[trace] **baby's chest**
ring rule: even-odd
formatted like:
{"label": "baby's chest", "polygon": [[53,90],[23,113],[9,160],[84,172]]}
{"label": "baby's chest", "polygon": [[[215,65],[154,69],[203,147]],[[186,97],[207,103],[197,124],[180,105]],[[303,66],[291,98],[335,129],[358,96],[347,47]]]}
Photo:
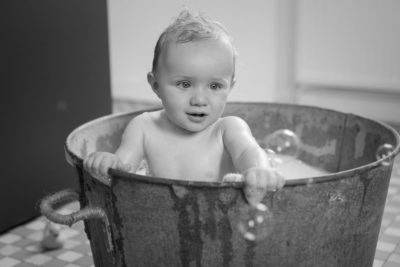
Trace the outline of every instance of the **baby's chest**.
{"label": "baby's chest", "polygon": [[212,163],[219,162],[223,156],[224,152],[224,147],[221,143],[216,140],[210,140],[199,142],[189,142],[173,140],[163,140],[159,139],[157,140],[153,140],[147,144],[145,149],[148,157],[154,158],[158,158],[161,160],[173,161],[177,163],[181,161],[181,164],[193,162],[200,165]]}
{"label": "baby's chest", "polygon": [[189,142],[191,140],[179,140],[157,139],[147,142],[145,149],[147,160],[154,174],[163,176],[174,177],[215,177],[219,176],[221,172],[221,168],[223,169],[229,159],[221,141],[216,138],[212,139],[200,140]]}

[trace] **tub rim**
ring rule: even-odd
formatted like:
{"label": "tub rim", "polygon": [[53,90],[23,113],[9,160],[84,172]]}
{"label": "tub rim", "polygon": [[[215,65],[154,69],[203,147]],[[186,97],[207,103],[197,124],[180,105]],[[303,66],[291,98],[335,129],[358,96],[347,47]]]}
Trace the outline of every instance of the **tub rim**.
{"label": "tub rim", "polygon": [[[373,119],[352,113],[348,112],[344,112],[332,109],[308,105],[268,102],[247,102],[233,101],[226,104],[237,104],[265,105],[295,107],[300,107],[310,109],[339,113],[346,116],[352,116],[356,118],[373,122],[389,130],[394,136],[397,144],[389,155],[381,159],[355,168],[319,176],[290,179],[286,180],[284,187],[289,186],[293,186],[327,182],[338,180],[357,175],[378,167],[385,166],[381,163],[389,159],[393,161],[400,151],[400,135],[393,127],[382,121]],[[211,187],[222,188],[226,187],[241,188],[244,184],[241,182],[217,182],[199,181],[183,180],[171,178],[166,178],[130,173],[110,168],[109,173],[112,178],[116,176],[122,179],[135,179],[142,182],[164,184],[180,186],[197,187]],[[71,140],[77,133],[83,129],[107,120],[118,117],[139,115],[144,112],[149,112],[162,109],[162,107],[156,108],[144,108],[139,110],[113,114],[105,115],[87,122],[77,127],[68,135],[64,145],[64,149],[68,163],[79,166],[83,166],[83,159],[72,151],[69,147]],[[393,167],[391,162],[388,167]]]}

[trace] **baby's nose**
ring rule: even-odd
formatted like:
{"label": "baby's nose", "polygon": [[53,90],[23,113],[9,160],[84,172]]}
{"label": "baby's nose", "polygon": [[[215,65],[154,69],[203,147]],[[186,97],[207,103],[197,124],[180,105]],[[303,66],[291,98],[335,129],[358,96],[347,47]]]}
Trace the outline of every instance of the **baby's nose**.
{"label": "baby's nose", "polygon": [[192,95],[190,100],[190,104],[196,106],[202,106],[207,105],[207,98],[206,93],[204,90],[200,89],[195,89]]}

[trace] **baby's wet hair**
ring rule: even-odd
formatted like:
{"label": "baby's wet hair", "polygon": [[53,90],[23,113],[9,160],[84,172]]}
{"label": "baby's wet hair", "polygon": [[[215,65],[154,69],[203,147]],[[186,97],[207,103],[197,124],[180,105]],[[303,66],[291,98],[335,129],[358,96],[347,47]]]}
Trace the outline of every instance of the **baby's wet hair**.
{"label": "baby's wet hair", "polygon": [[156,75],[158,62],[161,55],[166,46],[171,42],[184,43],[204,40],[207,39],[217,39],[226,38],[232,46],[234,57],[234,65],[236,60],[236,51],[233,45],[232,39],[225,27],[220,23],[210,19],[206,16],[204,14],[191,12],[189,9],[183,9],[178,16],[161,34],[156,44],[154,52],[154,56],[152,64],[152,72]]}

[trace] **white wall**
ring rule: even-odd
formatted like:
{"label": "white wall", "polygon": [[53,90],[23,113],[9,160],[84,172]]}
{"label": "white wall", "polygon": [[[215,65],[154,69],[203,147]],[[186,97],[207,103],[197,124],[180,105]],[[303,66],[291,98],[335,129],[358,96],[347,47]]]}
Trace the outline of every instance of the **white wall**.
{"label": "white wall", "polygon": [[315,105],[358,114],[376,119],[400,123],[400,0],[338,0],[334,1],[324,0],[299,0],[297,4],[297,20],[296,27],[297,37],[296,41],[295,80],[298,87],[297,94],[297,102],[301,104]]}
{"label": "white wall", "polygon": [[160,33],[185,6],[195,11],[203,12],[213,19],[219,21],[225,25],[233,37],[239,56],[237,64],[237,83],[230,97],[230,101],[274,101],[276,84],[276,11],[276,0],[254,0],[250,1],[234,0],[209,0],[197,1],[193,0],[185,1],[171,0],[167,1],[145,0],[112,0],[108,1],[112,89],[113,97],[119,97],[143,100],[157,100],[147,83],[146,74],[150,71],[154,47]]}
{"label": "white wall", "polygon": [[321,0],[300,0],[298,7],[298,21],[297,29],[298,33],[297,48],[297,81],[301,83],[326,85],[331,86],[351,87],[359,90],[370,89],[377,91],[400,91],[400,0],[339,0],[335,1]]}

